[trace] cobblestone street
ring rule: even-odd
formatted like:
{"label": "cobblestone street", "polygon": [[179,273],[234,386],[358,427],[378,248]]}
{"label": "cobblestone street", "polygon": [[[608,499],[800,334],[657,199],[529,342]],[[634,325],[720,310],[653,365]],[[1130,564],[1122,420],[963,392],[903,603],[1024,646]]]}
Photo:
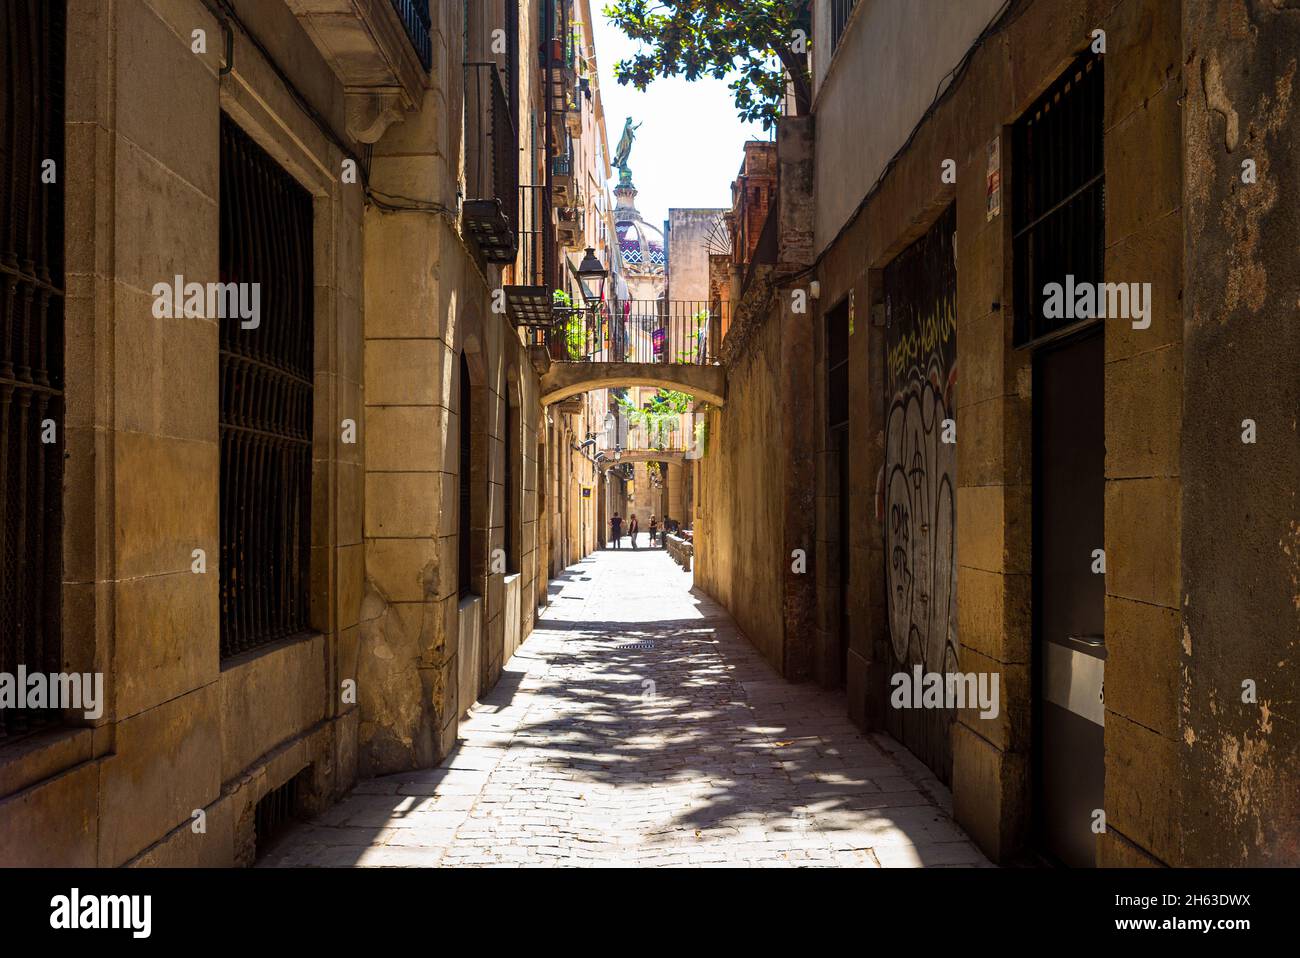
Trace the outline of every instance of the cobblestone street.
{"label": "cobblestone street", "polygon": [[508,665],[501,681],[462,725],[462,744],[440,768],[362,781],[346,799],[292,832],[264,861],[279,866],[593,865],[795,865],[890,866],[987,864],[949,816],[946,790],[925,768],[886,736],[863,736],[848,722],[842,695],[782,681],[740,635],[723,609],[691,588],[691,579],[662,550],[629,550],[597,552],[552,583],[551,608]]}

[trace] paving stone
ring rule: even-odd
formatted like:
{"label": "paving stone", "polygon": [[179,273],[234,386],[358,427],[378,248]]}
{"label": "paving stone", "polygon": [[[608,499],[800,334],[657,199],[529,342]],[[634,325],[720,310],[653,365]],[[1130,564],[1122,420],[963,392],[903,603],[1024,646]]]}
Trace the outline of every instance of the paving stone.
{"label": "paving stone", "polygon": [[437,768],[365,781],[313,822],[296,827],[262,864],[271,867],[730,867],[818,867],[989,866],[951,819],[948,793],[920,762],[887,735],[863,735],[847,719],[844,695],[785,681],[775,674],[718,605],[691,589],[691,578],[660,551],[599,553],[575,565],[531,634],[506,666],[502,682],[467,713],[456,750]]}

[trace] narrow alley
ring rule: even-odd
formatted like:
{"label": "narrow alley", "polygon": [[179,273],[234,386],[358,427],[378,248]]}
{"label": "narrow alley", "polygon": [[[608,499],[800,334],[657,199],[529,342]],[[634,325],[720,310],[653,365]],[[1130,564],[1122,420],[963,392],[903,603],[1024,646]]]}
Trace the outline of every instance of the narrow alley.
{"label": "narrow alley", "polygon": [[347,914],[443,916],[420,867],[565,867],[540,903],[589,866],[920,868],[842,877],[876,920],[953,938],[996,925],[1000,943],[1138,931],[1246,929],[1289,904],[1253,874],[1300,863],[1300,0],[0,0],[0,880],[0,929],[15,936],[103,929],[191,948],[202,903],[220,902],[220,929],[248,941],[374,932],[373,921],[285,921],[345,901]]}
{"label": "narrow alley", "polygon": [[493,688],[461,724],[461,743],[439,767],[366,780],[316,820],[296,827],[259,864],[271,866],[585,865],[787,865],[928,866],[988,864],[949,816],[947,791],[924,766],[887,736],[860,734],[847,718],[842,694],[784,681],[760,657],[720,606],[692,589],[692,578],[659,549],[630,550],[597,551],[552,581],[549,607]]}

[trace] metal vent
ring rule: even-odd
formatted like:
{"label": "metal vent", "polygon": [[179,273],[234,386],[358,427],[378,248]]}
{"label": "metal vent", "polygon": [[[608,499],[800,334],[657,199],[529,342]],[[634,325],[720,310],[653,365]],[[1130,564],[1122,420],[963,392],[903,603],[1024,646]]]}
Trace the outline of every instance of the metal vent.
{"label": "metal vent", "polygon": [[273,847],[276,841],[298,817],[298,783],[303,773],[298,774],[279,787],[269,792],[256,804],[254,817],[255,839],[255,859],[260,859]]}

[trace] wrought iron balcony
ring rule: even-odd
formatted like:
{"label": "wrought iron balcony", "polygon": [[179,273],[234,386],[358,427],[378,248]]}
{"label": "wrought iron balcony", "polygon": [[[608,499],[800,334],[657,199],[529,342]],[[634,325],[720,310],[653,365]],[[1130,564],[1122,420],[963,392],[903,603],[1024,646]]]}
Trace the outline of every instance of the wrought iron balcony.
{"label": "wrought iron balcony", "polygon": [[572,19],[571,0],[554,0],[554,19],[549,37],[540,45],[539,56],[546,80],[550,116],[558,136],[565,127],[565,116],[570,111],[577,80],[578,37]]}
{"label": "wrought iron balcony", "polygon": [[556,227],[558,244],[564,248],[579,248],[583,245],[585,233],[584,224],[584,209],[575,203],[575,205],[556,208]]}
{"label": "wrought iron balcony", "polygon": [[559,154],[553,157],[551,161],[551,182],[552,190],[556,198],[563,202],[567,201],[573,189],[574,183],[574,155],[571,140],[566,132],[562,148]]}
{"label": "wrought iron balcony", "polygon": [[463,224],[466,234],[473,237],[489,263],[510,263],[515,261],[518,249],[518,147],[517,128],[509,107],[499,69],[493,62],[473,62],[465,64],[466,198],[463,205]]}
{"label": "wrought iron balcony", "polygon": [[726,305],[695,301],[631,300],[614,303],[600,303],[584,309],[557,309],[546,335],[552,361],[559,362],[586,362],[691,365],[711,365],[717,361],[710,346],[710,329],[722,316]]}
{"label": "wrought iron balcony", "polygon": [[432,39],[429,0],[286,0],[287,6],[344,88],[346,132],[360,143],[370,144],[378,141],[393,122],[399,122],[420,103],[432,64]]}
{"label": "wrought iron balcony", "polygon": [[515,275],[515,284],[504,287],[507,309],[512,320],[517,326],[548,327],[552,319],[553,295],[551,281],[550,258],[553,252],[553,239],[548,227],[548,206],[545,195],[545,187],[541,185],[521,185],[519,189],[518,228],[519,253]]}
{"label": "wrought iron balcony", "polygon": [[404,30],[426,72],[431,69],[432,59],[431,18],[426,0],[391,0],[392,5],[402,23]]}

